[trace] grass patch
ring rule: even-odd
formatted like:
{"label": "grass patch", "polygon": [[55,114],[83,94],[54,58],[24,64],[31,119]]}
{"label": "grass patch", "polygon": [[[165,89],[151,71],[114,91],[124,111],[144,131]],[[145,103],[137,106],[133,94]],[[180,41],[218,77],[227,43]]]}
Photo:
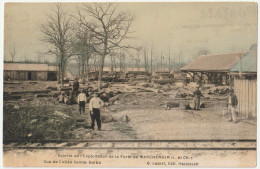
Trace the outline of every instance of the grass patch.
{"label": "grass patch", "polygon": [[[3,136],[4,140],[35,140],[37,141],[55,139],[55,140],[64,139],[74,139],[72,132],[75,128],[76,117],[75,108],[71,106],[69,107],[59,107],[54,105],[52,106],[33,106],[31,105],[20,107],[19,110],[14,109],[13,105],[4,105]],[[56,116],[52,113],[56,110],[59,111],[69,116],[69,118],[59,117],[61,116]]]}

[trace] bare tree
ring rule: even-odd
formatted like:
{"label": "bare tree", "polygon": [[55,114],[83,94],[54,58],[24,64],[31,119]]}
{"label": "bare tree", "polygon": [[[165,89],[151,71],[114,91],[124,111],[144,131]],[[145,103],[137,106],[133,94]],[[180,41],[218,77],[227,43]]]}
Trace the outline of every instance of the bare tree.
{"label": "bare tree", "polygon": [[9,53],[12,59],[12,62],[14,62],[14,60],[16,53],[16,47],[15,43],[13,43],[13,47],[10,51],[9,49]]}
{"label": "bare tree", "polygon": [[57,58],[57,63],[59,70],[59,74],[58,81],[59,83],[60,81],[63,88],[64,73],[67,60],[73,55],[72,48],[72,44],[73,34],[72,30],[71,17],[69,17],[68,12],[63,9],[61,4],[56,4],[56,5],[52,12],[52,16],[47,14],[48,19],[47,19],[46,23],[41,25],[41,31],[43,35],[42,41],[49,44],[50,46],[49,50],[48,50],[47,54],[55,55]]}
{"label": "bare tree", "polygon": [[146,44],[143,48],[144,52],[144,65],[145,71],[148,71],[148,66],[149,68],[148,63],[148,56],[147,47]]}
{"label": "bare tree", "polygon": [[100,55],[99,75],[98,80],[98,85],[100,89],[102,77],[105,58],[110,52],[119,48],[129,48],[129,46],[122,45],[122,42],[130,37],[129,36],[130,31],[129,29],[134,19],[132,15],[124,11],[119,11],[118,6],[112,3],[95,3],[92,5],[88,4],[84,4],[82,10],[79,10],[78,14],[80,23],[90,30],[94,34],[94,51]]}
{"label": "bare tree", "polygon": [[122,73],[124,69],[125,72],[126,67],[125,54],[124,53],[120,51],[119,59],[120,63],[120,70]]}
{"label": "bare tree", "polygon": [[92,39],[93,37],[90,31],[87,29],[78,25],[75,29],[75,41],[73,45],[73,49],[75,54],[77,54],[78,58],[79,66],[79,70],[80,68],[79,74],[85,79],[86,76],[88,81],[89,79],[89,60],[94,52],[92,44]]}
{"label": "bare tree", "polygon": [[138,47],[136,48],[137,54],[136,65],[139,70],[140,68],[140,51],[142,48],[143,47]]}

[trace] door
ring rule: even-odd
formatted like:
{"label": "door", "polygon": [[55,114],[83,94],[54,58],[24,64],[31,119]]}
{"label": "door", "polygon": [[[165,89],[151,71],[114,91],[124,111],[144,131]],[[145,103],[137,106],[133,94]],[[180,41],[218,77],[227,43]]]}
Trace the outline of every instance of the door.
{"label": "door", "polygon": [[32,72],[28,72],[28,80],[32,80]]}

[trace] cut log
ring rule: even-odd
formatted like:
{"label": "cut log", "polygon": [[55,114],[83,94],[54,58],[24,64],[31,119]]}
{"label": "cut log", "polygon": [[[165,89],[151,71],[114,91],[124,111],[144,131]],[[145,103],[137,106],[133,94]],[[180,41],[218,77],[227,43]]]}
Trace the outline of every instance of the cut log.
{"label": "cut log", "polygon": [[59,90],[64,91],[68,91],[73,89],[71,88],[62,88]]}
{"label": "cut log", "polygon": [[109,99],[109,102],[112,103],[113,103],[119,99],[119,95],[117,95]]}
{"label": "cut log", "polygon": [[46,89],[55,90],[57,90],[59,88],[51,86],[47,86]]}
{"label": "cut log", "polygon": [[51,91],[49,90],[38,90],[36,91],[21,91],[11,92],[11,94],[24,94],[37,93],[47,93]]}
{"label": "cut log", "polygon": [[18,85],[22,83],[18,82],[4,82],[4,84],[13,84]]}
{"label": "cut log", "polygon": [[176,107],[179,107],[179,103],[173,102],[167,102],[166,106],[168,109]]}
{"label": "cut log", "polygon": [[36,94],[36,96],[37,98],[42,97],[53,97],[53,95],[49,94]]}
{"label": "cut log", "polygon": [[4,100],[10,100],[15,99],[19,99],[23,96],[19,95],[10,95],[6,96]]}

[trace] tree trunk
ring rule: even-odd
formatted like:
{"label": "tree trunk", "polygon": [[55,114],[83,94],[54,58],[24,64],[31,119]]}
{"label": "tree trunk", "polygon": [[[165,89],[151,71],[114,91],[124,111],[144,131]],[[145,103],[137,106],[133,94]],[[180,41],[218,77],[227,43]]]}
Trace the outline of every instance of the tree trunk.
{"label": "tree trunk", "polygon": [[102,84],[102,76],[103,72],[104,62],[105,54],[102,54],[101,57],[99,69],[98,83],[98,87],[100,91],[101,90]]}
{"label": "tree trunk", "polygon": [[111,53],[110,57],[111,55],[111,67],[110,70],[111,68],[110,73],[113,74],[113,57]]}
{"label": "tree trunk", "polygon": [[[81,77],[84,78],[84,73],[85,63],[82,58],[81,63]],[[82,55],[82,57],[83,57],[83,56]],[[82,80],[83,80],[83,79],[82,78]]]}
{"label": "tree trunk", "polygon": [[61,86],[63,89],[64,85],[64,64],[62,60],[61,62]]}
{"label": "tree trunk", "polygon": [[147,70],[147,65],[146,52],[146,48],[144,46],[144,66],[146,72]]}
{"label": "tree trunk", "polygon": [[60,74],[61,70],[60,63],[58,63],[58,75],[57,82],[60,83]]}
{"label": "tree trunk", "polygon": [[86,76],[88,82],[89,80],[89,59],[86,59]]}

